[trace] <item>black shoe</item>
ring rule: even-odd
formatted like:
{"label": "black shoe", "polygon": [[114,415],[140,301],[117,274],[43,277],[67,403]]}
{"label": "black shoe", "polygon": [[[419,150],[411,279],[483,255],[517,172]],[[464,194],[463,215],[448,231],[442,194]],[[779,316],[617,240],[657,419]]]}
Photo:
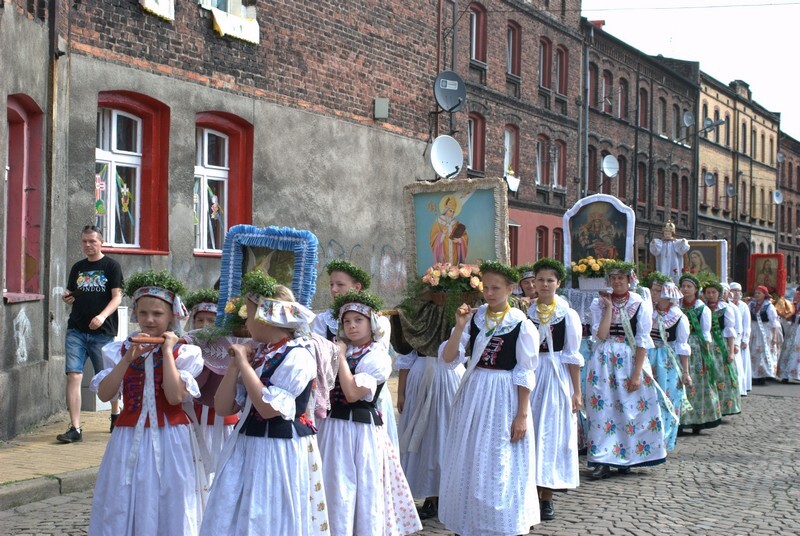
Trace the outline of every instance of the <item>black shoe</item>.
{"label": "black shoe", "polygon": [[626,475],[631,473],[631,468],[629,467],[618,467],[617,470],[619,474],[621,474]]}
{"label": "black shoe", "polygon": [[598,480],[603,479],[608,477],[610,473],[610,468],[608,465],[598,464],[594,468],[589,477],[593,480]]}
{"label": "black shoe", "polygon": [[692,433],[695,435],[700,435],[702,429],[700,428],[693,428]]}
{"label": "black shoe", "polygon": [[781,383],[789,383],[789,379],[781,379]]}
{"label": "black shoe", "polygon": [[766,378],[753,378],[752,383],[753,385],[757,385],[762,386],[766,385]]}
{"label": "black shoe", "polygon": [[425,500],[422,507],[417,508],[418,515],[420,520],[424,520],[436,517],[438,514],[438,504],[431,500]]}
{"label": "black shoe", "polygon": [[111,414],[110,417],[110,428],[109,432],[112,433],[115,427],[115,423],[117,419],[119,416],[119,414]]}
{"label": "black shoe", "polygon": [[552,501],[540,501],[540,516],[542,521],[547,521],[555,519],[555,515],[553,503]]}
{"label": "black shoe", "polygon": [[66,432],[57,436],[57,440],[64,443],[81,442],[82,440],[82,433],[81,429],[77,429],[71,424]]}

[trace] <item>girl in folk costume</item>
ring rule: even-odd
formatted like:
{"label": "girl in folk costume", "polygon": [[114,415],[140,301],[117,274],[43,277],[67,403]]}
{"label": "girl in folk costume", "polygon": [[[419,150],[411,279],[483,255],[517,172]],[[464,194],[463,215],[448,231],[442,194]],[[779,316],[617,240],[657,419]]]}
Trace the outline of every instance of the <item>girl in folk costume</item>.
{"label": "girl in folk costume", "polygon": [[[664,274],[657,272],[653,275],[650,287],[652,300],[654,304],[653,325],[651,332],[654,348],[648,349],[647,354],[655,380],[668,397],[678,418],[674,422],[674,426],[665,427],[665,439],[668,451],[673,451],[678,430],[678,421],[685,402],[686,410],[691,409],[685,397],[685,388],[691,388],[692,382],[689,365],[691,350],[688,340],[690,333],[689,321],[678,305],[681,298],[681,294],[674,282]],[[667,415],[662,414],[665,425],[672,422]]]}
{"label": "girl in folk costume", "polygon": [[[196,378],[200,391],[200,396],[192,401],[191,407],[186,408],[194,426],[208,481],[212,483],[218,456],[225,442],[232,432],[239,419],[237,415],[223,417],[216,414],[214,408],[214,396],[226,369],[220,362],[218,345],[213,345],[196,330],[213,329],[217,314],[217,303],[219,299],[219,291],[205,288],[189,295],[186,300],[186,306],[190,309],[185,328],[187,332],[182,339],[201,348],[205,365],[200,375]],[[223,358],[226,364],[227,359]]]}
{"label": "girl in folk costume", "polygon": [[[327,263],[326,269],[330,279],[330,291],[332,299],[351,291],[359,292],[369,290],[371,279],[368,273],[361,268],[350,262],[339,259]],[[385,389],[381,391],[377,404],[384,423],[385,429],[396,449],[400,449],[396,421],[390,389]],[[332,342],[336,341],[339,331],[338,317],[334,310],[328,309],[317,316],[312,324],[312,331]],[[379,330],[376,334],[376,342],[384,346],[386,351],[390,353],[391,325],[386,317],[378,315]]]}
{"label": "girl in folk costume", "polygon": [[781,345],[781,328],[776,309],[771,303],[769,291],[766,286],[757,286],[749,305],[751,320],[751,331],[750,348],[753,384],[764,385],[766,378],[775,378],[778,358],[778,350]]}
{"label": "girl in folk costume", "polygon": [[126,280],[125,293],[133,299],[132,321],[139,324],[141,331],[124,342],[113,342],[103,347],[103,357],[106,368],[92,379],[91,387],[102,401],[109,401],[123,395],[126,403],[116,423],[97,477],[88,534],[156,534],[189,535],[197,534],[202,516],[203,471],[197,469],[194,459],[198,457],[189,420],[180,403],[187,397],[197,397],[200,393],[195,378],[204,368],[199,347],[179,343],[174,330],[180,329],[178,320],[187,316],[179,295],[184,289],[183,284],[166,272],[141,272]]}
{"label": "girl in folk costume", "polygon": [[721,421],[721,411],[718,391],[716,385],[716,376],[722,372],[716,370],[710,347],[712,343],[711,334],[712,316],[711,311],[698,297],[700,283],[692,274],[683,274],[679,280],[680,288],[682,294],[681,307],[689,322],[690,328],[689,344],[691,351],[689,371],[692,379],[692,386],[687,391],[687,398],[692,407],[690,411],[681,413],[681,430],[691,428],[696,435],[701,429],[717,427]]}
{"label": "girl in folk costume", "polygon": [[735,361],[736,315],[732,306],[721,300],[723,287],[716,281],[707,281],[704,286],[703,294],[712,316],[711,335],[713,343],[711,347],[711,353],[715,363],[716,379],[716,384],[721,410],[723,416],[741,413],[740,397],[737,371]]}
{"label": "girl in folk costume", "polygon": [[800,381],[800,329],[797,328],[800,323],[800,292],[795,292],[793,300],[795,308],[795,313],[790,317],[786,321],[787,326],[785,339],[781,356],[778,365],[778,377],[784,382],[791,380],[796,380]]}
{"label": "girl in folk costume", "polygon": [[606,478],[610,473],[610,468],[615,467],[622,473],[628,473],[632,467],[648,466],[665,463],[667,454],[661,408],[663,396],[653,378],[645,352],[654,346],[650,336],[652,324],[652,311],[650,301],[629,290],[635,288],[636,280],[632,263],[613,261],[604,265],[613,294],[602,291],[592,304],[592,333],[597,341],[589,361],[586,386],[588,432],[587,461],[593,468],[592,479]]}
{"label": "girl in folk costume", "polygon": [[401,463],[413,496],[425,499],[418,511],[421,520],[432,518],[438,515],[442,462],[448,454],[446,439],[448,424],[452,418],[452,402],[465,370],[462,364],[453,369],[436,357],[442,342],[448,338],[455,319],[453,308],[461,304],[464,299],[477,298],[481,288],[479,267],[461,265],[459,273],[439,274],[453,282],[453,274],[463,285],[475,288],[474,292],[452,288],[442,291],[444,304],[432,297],[432,289],[438,286],[439,275],[427,274],[422,279],[422,288],[406,299],[398,308],[398,315],[393,317],[393,344],[395,349],[404,351],[395,359],[395,367],[399,372],[397,396],[396,400],[399,413],[398,427]]}
{"label": "girl in folk costume", "polygon": [[546,257],[531,265],[518,268],[522,281],[534,279],[538,296],[528,309],[528,315],[539,332],[539,362],[536,372],[536,385],[530,396],[536,457],[536,480],[540,501],[541,520],[551,520],[555,518],[553,503],[553,490],[563,490],[577,488],[579,484],[579,470],[576,414],[582,406],[582,395],[579,377],[583,359],[580,353],[581,325],[578,313],[571,309],[567,301],[555,294],[567,273],[561,263]]}
{"label": "girl in folk costume", "polygon": [[509,307],[508,300],[519,277],[518,272],[493,260],[480,266],[483,280],[483,296],[486,302],[473,313],[466,303],[456,311],[456,323],[449,340],[442,344],[439,355],[451,368],[468,361],[467,369],[453,403],[453,412],[446,439],[447,453],[443,463],[438,517],[447,528],[461,535],[515,535],[529,532],[530,527],[541,520],[535,487],[536,461],[532,419],[530,415],[530,394],[535,386],[535,371],[538,361],[539,331],[521,310]]}
{"label": "girl in folk costume", "polygon": [[734,361],[737,377],[740,397],[746,395],[744,388],[744,370],[741,347],[742,345],[743,323],[742,314],[738,306],[731,301],[731,296],[730,287],[727,283],[721,282],[722,292],[721,301],[724,301],[733,311],[735,315],[735,330],[736,334],[734,340]]}
{"label": "girl in folk costume", "polygon": [[739,283],[733,282],[730,286],[730,298],[729,303],[737,307],[740,313],[741,321],[741,333],[739,343],[743,374],[740,377],[740,394],[745,397],[752,388],[752,363],[751,365],[749,342],[750,342],[752,326],[750,313],[748,305],[742,299],[742,288]]}
{"label": "girl in folk costume", "polygon": [[386,433],[381,416],[376,407],[376,401],[391,372],[391,360],[384,346],[374,341],[379,330],[378,317],[381,301],[369,293],[351,291],[336,298],[333,305],[334,314],[341,321],[337,343],[341,356],[336,384],[331,393],[331,409],[327,418],[320,422],[320,445],[323,461],[324,484],[329,502],[330,527],[332,535],[404,535],[420,530],[421,525],[395,449]]}
{"label": "girl in folk costume", "polygon": [[328,524],[319,451],[311,418],[313,381],[316,377],[316,361],[309,349],[308,326],[314,314],[298,303],[274,300],[276,281],[258,269],[243,276],[242,291],[246,298],[247,317],[246,326],[252,337],[252,345],[235,344],[229,349],[233,357],[215,396],[215,409],[219,415],[232,415],[243,409],[243,417],[223,450],[201,529],[201,534],[328,534]]}

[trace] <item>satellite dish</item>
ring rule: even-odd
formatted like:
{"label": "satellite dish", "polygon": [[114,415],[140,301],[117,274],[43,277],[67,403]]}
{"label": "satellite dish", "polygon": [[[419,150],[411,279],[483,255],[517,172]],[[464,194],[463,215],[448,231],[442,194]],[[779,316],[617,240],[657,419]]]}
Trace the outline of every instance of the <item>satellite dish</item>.
{"label": "satellite dish", "polygon": [[710,117],[707,117],[703,119],[703,128],[706,129],[712,126],[714,122]]}
{"label": "satellite dish", "polygon": [[604,174],[608,177],[613,178],[618,175],[619,167],[619,163],[617,159],[612,155],[606,155],[602,161],[601,168]]}
{"label": "satellite dish", "polygon": [[435,172],[442,178],[451,178],[458,175],[463,166],[463,153],[460,144],[452,137],[447,135],[443,135],[436,138],[432,144],[431,153],[431,162]]}
{"label": "satellite dish", "polygon": [[776,205],[779,205],[783,203],[784,198],[782,192],[779,190],[775,190],[772,195],[773,201]]}
{"label": "satellite dish", "polygon": [[689,111],[685,111],[683,114],[682,118],[683,126],[688,128],[689,127],[693,126],[695,124],[695,120],[693,114]]}
{"label": "satellite dish", "polygon": [[434,96],[438,106],[447,112],[456,112],[462,107],[466,101],[466,87],[462,78],[453,71],[442,71],[436,78],[434,84]]}
{"label": "satellite dish", "polygon": [[782,152],[778,152],[777,155],[777,159],[778,163],[782,163],[785,161],[785,157],[783,153]]}
{"label": "satellite dish", "polygon": [[726,188],[726,193],[728,197],[734,197],[735,195],[735,187],[733,184],[729,183]]}
{"label": "satellite dish", "polygon": [[706,172],[703,176],[703,181],[705,185],[710,187],[714,185],[716,181],[714,174],[710,172]]}

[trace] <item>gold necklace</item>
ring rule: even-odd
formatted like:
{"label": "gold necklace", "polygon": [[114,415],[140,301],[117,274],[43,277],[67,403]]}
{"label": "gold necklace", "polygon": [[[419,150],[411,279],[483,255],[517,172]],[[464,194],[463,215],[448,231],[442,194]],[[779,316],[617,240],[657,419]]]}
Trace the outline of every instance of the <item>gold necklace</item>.
{"label": "gold necklace", "polygon": [[537,303],[537,315],[540,323],[545,324],[549,324],[555,312],[556,307],[556,303],[554,300],[552,304]]}
{"label": "gold necklace", "polygon": [[[493,332],[496,327],[501,324],[505,316],[510,309],[510,304],[506,303],[506,306],[504,310],[500,312],[493,312],[487,307],[486,311],[485,322],[485,327],[488,333]],[[490,327],[490,322],[493,324]]]}

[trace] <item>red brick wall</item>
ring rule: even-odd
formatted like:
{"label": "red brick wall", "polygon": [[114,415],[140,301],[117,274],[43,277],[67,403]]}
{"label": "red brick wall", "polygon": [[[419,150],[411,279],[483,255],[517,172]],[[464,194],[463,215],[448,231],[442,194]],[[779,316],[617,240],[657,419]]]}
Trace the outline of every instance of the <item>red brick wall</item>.
{"label": "red brick wall", "polygon": [[361,122],[372,122],[372,106],[374,97],[390,97],[389,121],[379,123],[383,128],[423,138],[428,132],[427,112],[433,104],[432,81],[436,75],[437,5],[435,1],[401,3],[364,0],[310,2],[285,0],[258,3],[257,17],[261,33],[261,45],[254,45],[229,37],[221,37],[213,31],[211,14],[192,1],[176,1],[175,21],[169,22],[144,12],[136,0],[83,0],[71,8],[70,31],[72,52],[196,82],[205,85]]}

